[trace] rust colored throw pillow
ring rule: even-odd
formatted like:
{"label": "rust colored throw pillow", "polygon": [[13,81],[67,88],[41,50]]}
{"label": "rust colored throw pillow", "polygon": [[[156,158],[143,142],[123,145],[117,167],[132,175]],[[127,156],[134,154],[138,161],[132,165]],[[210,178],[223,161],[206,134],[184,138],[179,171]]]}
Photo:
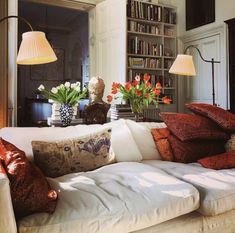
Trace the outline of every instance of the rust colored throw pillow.
{"label": "rust colored throw pillow", "polygon": [[0,138],[0,156],[1,162],[5,170],[10,181],[11,193],[13,206],[16,217],[19,218],[35,213],[40,212],[44,212],[53,213],[56,207],[57,201],[57,192],[51,189],[49,184],[46,179],[43,175],[41,171],[33,164],[29,162],[24,152],[20,150],[12,144]]}
{"label": "rust colored throw pillow", "polygon": [[168,136],[170,135],[170,131],[166,128],[154,128],[156,129],[151,129],[151,131],[153,138],[155,142],[155,144],[159,152],[162,159],[166,161],[173,161],[174,159],[171,147],[168,140]]}
{"label": "rust colored throw pillow", "polygon": [[192,142],[183,142],[178,139],[178,138],[171,134],[170,134],[168,138],[170,144],[173,152],[174,160],[177,162],[188,163],[195,162],[199,159],[209,156],[218,154],[223,153],[225,152],[224,145],[224,141],[201,140],[200,140]]}
{"label": "rust colored throw pillow", "polygon": [[219,107],[208,104],[202,103],[192,103],[190,104],[186,104],[186,107],[193,112],[197,114],[205,116],[209,118],[216,123],[224,130],[227,132],[235,132],[235,115]]}
{"label": "rust colored throw pillow", "polygon": [[200,116],[196,115],[179,113],[161,113],[161,116],[167,126],[168,129],[177,137],[182,141],[191,141],[197,139],[219,140],[224,140],[228,139],[228,135],[224,132],[213,122],[205,117]]}
{"label": "rust colored throw pillow", "polygon": [[219,154],[214,156],[208,157],[198,160],[199,163],[204,167],[214,169],[216,170],[223,169],[235,168],[235,151],[230,151],[232,152],[228,152],[221,154]]}

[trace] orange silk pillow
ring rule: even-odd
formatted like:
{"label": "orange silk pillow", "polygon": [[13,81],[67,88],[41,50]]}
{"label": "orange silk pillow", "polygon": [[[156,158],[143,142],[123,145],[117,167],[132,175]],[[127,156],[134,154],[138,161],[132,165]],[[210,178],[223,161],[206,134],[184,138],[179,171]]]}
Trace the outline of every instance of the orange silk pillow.
{"label": "orange silk pillow", "polygon": [[156,129],[151,129],[151,132],[155,142],[155,144],[163,160],[169,161],[173,161],[174,159],[171,147],[168,140],[168,137],[170,134],[169,130],[166,128],[154,128]]}

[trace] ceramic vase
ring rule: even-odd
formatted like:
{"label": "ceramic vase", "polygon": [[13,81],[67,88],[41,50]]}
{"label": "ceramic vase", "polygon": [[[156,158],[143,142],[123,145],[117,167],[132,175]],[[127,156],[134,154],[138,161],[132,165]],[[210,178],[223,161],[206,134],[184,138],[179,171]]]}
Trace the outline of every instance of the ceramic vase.
{"label": "ceramic vase", "polygon": [[71,123],[73,116],[74,111],[73,107],[68,104],[61,104],[60,109],[59,108],[61,122],[63,126],[69,126]]}

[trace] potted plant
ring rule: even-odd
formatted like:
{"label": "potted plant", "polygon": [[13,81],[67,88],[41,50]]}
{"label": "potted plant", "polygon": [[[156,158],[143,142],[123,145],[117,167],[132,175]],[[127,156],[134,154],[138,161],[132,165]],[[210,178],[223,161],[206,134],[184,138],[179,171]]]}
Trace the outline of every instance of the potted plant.
{"label": "potted plant", "polygon": [[80,99],[85,97],[86,95],[87,90],[85,89],[81,92],[80,82],[72,83],[72,84],[69,82],[65,82],[65,83],[53,88],[50,90],[46,89],[43,84],[39,86],[38,89],[46,98],[52,100],[57,103],[61,104],[60,109],[59,107],[60,117],[63,126],[67,126],[71,123],[74,111],[73,107],[77,104]]}
{"label": "potted plant", "polygon": [[[138,74],[135,78],[133,82],[126,82],[124,85],[119,83],[113,83],[112,86],[112,95],[107,96],[107,98],[108,102],[112,102],[113,98],[118,98],[120,97],[125,100],[129,102],[133,113],[135,114],[136,118],[137,122],[139,118],[143,113],[144,109],[148,108],[149,105],[152,104],[156,106],[156,108],[158,107],[158,103],[170,104],[171,100],[166,96],[162,97],[160,97],[161,91],[162,88],[160,83],[157,83],[155,87],[152,87],[151,83],[150,82],[150,75],[146,74],[145,74],[142,80]],[[116,94],[121,94],[121,96],[116,97]]]}

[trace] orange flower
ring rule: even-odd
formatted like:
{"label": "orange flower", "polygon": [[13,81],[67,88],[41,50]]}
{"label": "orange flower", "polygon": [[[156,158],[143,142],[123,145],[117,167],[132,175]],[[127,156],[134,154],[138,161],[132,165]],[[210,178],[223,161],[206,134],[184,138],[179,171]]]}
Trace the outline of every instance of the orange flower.
{"label": "orange flower", "polygon": [[157,90],[158,89],[161,89],[162,88],[161,83],[158,82],[156,85]]}
{"label": "orange flower", "polygon": [[119,89],[121,85],[122,84],[118,83],[113,82],[112,87],[114,89]]}
{"label": "orange flower", "polygon": [[162,96],[162,100],[164,104],[170,104],[171,101],[173,101],[166,96],[164,96],[163,98]]}
{"label": "orange flower", "polygon": [[150,94],[148,93],[146,93],[145,96],[148,100],[150,96]]}
{"label": "orange flower", "polygon": [[117,94],[118,90],[116,89],[112,89],[112,93],[111,91],[112,94]]}
{"label": "orange flower", "polygon": [[135,80],[138,82],[140,82],[140,78],[141,79],[139,75],[136,75]]}
{"label": "orange flower", "polygon": [[148,87],[152,86],[151,85],[151,83],[149,82],[145,82],[145,86]]}
{"label": "orange flower", "polygon": [[159,89],[153,88],[152,91],[154,94],[155,95],[159,96],[161,94],[161,90]]}
{"label": "orange flower", "polygon": [[135,90],[135,94],[139,97],[142,96],[142,92],[139,90]]}
{"label": "orange flower", "polygon": [[139,85],[139,81],[138,81],[135,79],[132,83],[133,86],[135,86]]}
{"label": "orange flower", "polygon": [[144,74],[144,80],[147,84],[148,83],[150,79],[150,75],[146,74]]}
{"label": "orange flower", "polygon": [[109,103],[112,102],[113,98],[111,95],[108,95],[107,98],[107,100]]}
{"label": "orange flower", "polygon": [[125,89],[128,93],[132,87],[131,83],[129,82],[128,81],[125,85]]}

